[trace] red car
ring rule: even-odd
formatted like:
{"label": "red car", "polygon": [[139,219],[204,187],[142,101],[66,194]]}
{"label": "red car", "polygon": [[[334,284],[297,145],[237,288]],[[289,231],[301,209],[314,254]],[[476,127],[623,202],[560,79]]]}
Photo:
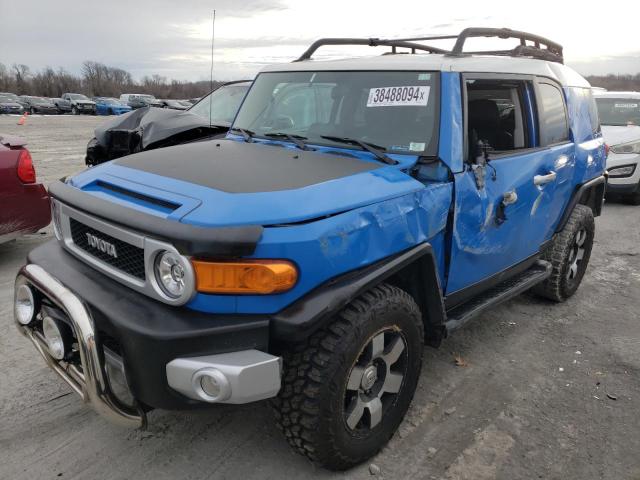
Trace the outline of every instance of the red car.
{"label": "red car", "polygon": [[20,138],[0,135],[0,243],[6,242],[25,234],[34,232],[48,225],[51,220],[51,214],[49,196],[44,186],[40,183],[36,183],[36,175],[31,156],[29,152],[25,147],[26,141]]}

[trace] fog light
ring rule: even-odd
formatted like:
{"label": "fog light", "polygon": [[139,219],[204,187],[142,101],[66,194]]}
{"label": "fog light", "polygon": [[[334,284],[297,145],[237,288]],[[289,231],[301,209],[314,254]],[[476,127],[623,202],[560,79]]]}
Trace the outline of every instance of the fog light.
{"label": "fog light", "polygon": [[218,402],[226,400],[231,396],[231,387],[225,375],[220,371],[214,368],[206,368],[196,372],[193,377],[192,381],[195,391],[202,400],[209,402]]}
{"label": "fog light", "polygon": [[36,310],[35,300],[33,290],[27,285],[23,284],[17,287],[15,294],[14,309],[15,316],[18,322],[22,325],[27,325],[35,318]]}
{"label": "fog light", "polygon": [[69,343],[70,333],[67,331],[68,327],[50,317],[45,317],[43,320],[43,331],[49,352],[52,357],[57,360],[62,360],[66,354],[66,348]]}

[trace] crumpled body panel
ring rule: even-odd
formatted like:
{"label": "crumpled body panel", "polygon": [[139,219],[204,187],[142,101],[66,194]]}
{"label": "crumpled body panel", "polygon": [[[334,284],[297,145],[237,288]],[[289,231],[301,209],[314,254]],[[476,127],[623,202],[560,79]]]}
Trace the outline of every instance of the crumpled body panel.
{"label": "crumpled body panel", "polygon": [[254,255],[257,258],[285,258],[294,261],[299,268],[300,276],[297,285],[291,291],[281,294],[265,296],[230,296],[198,294],[188,306],[197,310],[224,313],[275,313],[288,305],[323,282],[347,272],[367,265],[426,241],[431,242],[439,257],[437,261],[441,275],[443,266],[443,240],[452,194],[452,183],[433,183],[416,192],[359,208],[318,221],[296,225],[266,228]]}

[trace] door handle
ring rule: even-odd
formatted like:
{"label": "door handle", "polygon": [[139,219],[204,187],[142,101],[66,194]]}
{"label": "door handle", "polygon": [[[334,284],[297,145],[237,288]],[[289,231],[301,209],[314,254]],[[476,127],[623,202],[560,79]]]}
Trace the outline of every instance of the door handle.
{"label": "door handle", "polygon": [[536,186],[540,186],[552,182],[556,180],[557,174],[555,171],[550,171],[548,174],[544,175],[536,175],[533,177],[533,181]]}

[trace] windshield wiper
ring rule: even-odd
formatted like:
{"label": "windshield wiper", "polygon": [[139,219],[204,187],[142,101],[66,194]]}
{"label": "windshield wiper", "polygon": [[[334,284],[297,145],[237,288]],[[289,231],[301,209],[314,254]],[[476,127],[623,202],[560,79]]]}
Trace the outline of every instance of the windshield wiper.
{"label": "windshield wiper", "polygon": [[235,127],[230,129],[231,132],[239,132],[243,137],[245,142],[249,143],[253,142],[254,131],[253,133],[253,131],[241,128],[240,128]]}
{"label": "windshield wiper", "polygon": [[288,140],[296,145],[299,149],[304,150],[310,150],[310,149],[303,140],[307,140],[307,137],[304,136],[285,133],[281,133],[277,132],[278,133],[267,133],[263,135],[267,137],[278,138],[283,138]]}
{"label": "windshield wiper", "polygon": [[346,137],[332,136],[322,135],[321,138],[336,142],[349,144],[358,146],[362,149],[367,151],[375,156],[379,160],[386,164],[393,165],[399,163],[389,157],[385,154],[386,148],[369,142],[365,142],[360,140]]}

